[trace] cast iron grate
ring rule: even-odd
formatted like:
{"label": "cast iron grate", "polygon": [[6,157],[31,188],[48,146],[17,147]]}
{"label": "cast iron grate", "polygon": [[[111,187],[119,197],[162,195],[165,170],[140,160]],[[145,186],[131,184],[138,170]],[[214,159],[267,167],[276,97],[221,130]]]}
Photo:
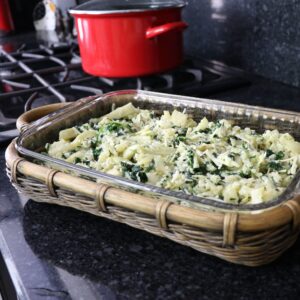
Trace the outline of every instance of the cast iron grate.
{"label": "cast iron grate", "polygon": [[234,70],[223,65],[202,61],[187,59],[180,67],[164,73],[141,77],[115,79],[91,76],[85,73],[82,69],[77,43],[60,43],[48,47],[42,44],[31,47],[24,45],[13,51],[7,51],[0,47],[0,141],[16,135],[15,124],[16,118],[23,112],[35,107],[56,102],[69,102],[90,95],[106,93],[113,90],[128,89],[139,89],[193,96],[206,96],[221,91],[239,87],[250,83]]}

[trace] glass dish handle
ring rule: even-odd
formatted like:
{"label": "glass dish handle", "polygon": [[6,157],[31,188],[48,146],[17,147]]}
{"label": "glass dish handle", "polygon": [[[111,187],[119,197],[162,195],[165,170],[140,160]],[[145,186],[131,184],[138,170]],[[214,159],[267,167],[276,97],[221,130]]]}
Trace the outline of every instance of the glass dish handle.
{"label": "glass dish handle", "polygon": [[65,107],[71,103],[53,103],[55,104],[51,104],[35,108],[29,111],[24,113],[17,119],[16,124],[17,128],[19,132],[23,131],[33,122],[47,115]]}

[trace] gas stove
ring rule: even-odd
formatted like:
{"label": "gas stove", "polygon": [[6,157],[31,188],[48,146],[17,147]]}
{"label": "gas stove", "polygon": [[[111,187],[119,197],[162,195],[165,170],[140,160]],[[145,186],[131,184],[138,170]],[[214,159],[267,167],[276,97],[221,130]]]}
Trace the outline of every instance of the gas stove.
{"label": "gas stove", "polygon": [[32,108],[56,102],[70,102],[90,95],[101,94],[114,90],[131,89],[151,90],[159,92],[202,97],[211,95],[218,92],[237,88],[249,84],[249,80],[242,76],[242,72],[219,63],[200,60],[195,60],[187,58],[181,66],[177,68],[164,73],[141,77],[116,79],[91,76],[85,73],[82,68],[78,45],[74,42],[64,43],[60,42],[49,46],[41,44],[28,45],[23,44],[16,49],[10,49],[0,48],[0,141],[11,139],[18,133],[15,127],[15,122],[18,116]]}

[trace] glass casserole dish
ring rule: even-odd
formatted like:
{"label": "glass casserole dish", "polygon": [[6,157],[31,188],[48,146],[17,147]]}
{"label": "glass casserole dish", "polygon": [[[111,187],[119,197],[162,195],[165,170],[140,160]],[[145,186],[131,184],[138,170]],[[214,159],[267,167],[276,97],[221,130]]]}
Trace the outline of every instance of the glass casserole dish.
{"label": "glass casserole dish", "polygon": [[220,101],[180,96],[133,90],[114,92],[81,100],[63,109],[41,119],[29,126],[19,137],[17,141],[17,151],[29,160],[33,160],[59,170],[125,190],[155,198],[169,200],[176,203],[189,203],[192,208],[201,207],[211,210],[257,211],[272,208],[291,198],[296,192],[299,180],[299,170],[285,191],[278,197],[270,201],[259,204],[236,204],[226,203],[221,200],[199,197],[187,194],[183,192],[167,190],[162,188],[103,173],[98,171],[73,164],[40,153],[45,144],[57,140],[58,132],[63,129],[83,123],[94,117],[98,117],[109,113],[113,104],[117,107],[122,106],[130,102],[137,107],[144,109],[150,109],[160,112],[167,110],[171,111],[176,108],[180,111],[184,109],[197,121],[206,116],[210,120],[227,119],[242,127],[249,127],[259,132],[269,129],[277,129],[282,133],[290,133],[296,140],[300,140],[299,126],[300,120],[300,114],[291,112],[245,105]]}

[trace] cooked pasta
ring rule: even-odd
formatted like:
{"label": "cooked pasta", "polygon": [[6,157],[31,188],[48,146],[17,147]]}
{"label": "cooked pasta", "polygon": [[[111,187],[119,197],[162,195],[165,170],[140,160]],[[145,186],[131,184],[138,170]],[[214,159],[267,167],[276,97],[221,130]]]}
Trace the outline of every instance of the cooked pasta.
{"label": "cooked pasta", "polygon": [[129,103],[100,118],[92,119],[87,123],[60,131],[59,140],[45,147],[48,155],[72,163],[114,175],[172,190],[179,191],[198,196],[217,199],[229,203],[240,203],[255,204],[265,202],[275,198],[282,193],[291,181],[299,167],[300,144],[288,133],[281,134],[276,130],[266,130],[262,135],[249,128],[242,129],[228,120],[220,120],[212,123],[204,117],[198,124],[187,113],[174,110],[173,112],[165,111],[160,116],[153,111],[140,109]]}

